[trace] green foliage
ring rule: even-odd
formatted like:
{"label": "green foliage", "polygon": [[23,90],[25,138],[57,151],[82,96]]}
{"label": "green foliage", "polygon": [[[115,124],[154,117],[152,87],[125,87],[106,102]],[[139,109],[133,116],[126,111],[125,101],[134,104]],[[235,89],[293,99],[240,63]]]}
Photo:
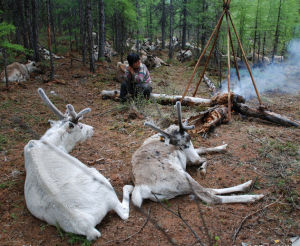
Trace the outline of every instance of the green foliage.
{"label": "green foliage", "polygon": [[11,24],[5,23],[7,22],[4,22],[0,23],[0,48],[4,48],[8,50],[13,51],[25,52],[25,50],[23,46],[17,44],[13,44],[10,42],[9,41],[7,37],[10,33],[15,33],[15,26]]}

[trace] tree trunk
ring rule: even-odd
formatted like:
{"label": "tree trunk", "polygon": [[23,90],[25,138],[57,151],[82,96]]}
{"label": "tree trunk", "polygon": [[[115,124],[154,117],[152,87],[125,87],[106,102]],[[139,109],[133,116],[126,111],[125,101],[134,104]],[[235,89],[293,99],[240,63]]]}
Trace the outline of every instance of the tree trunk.
{"label": "tree trunk", "polygon": [[54,45],[54,51],[57,52],[57,48],[56,39],[55,27],[53,15],[53,4],[54,3],[50,2],[50,16],[51,26],[52,38]]}
{"label": "tree trunk", "polygon": [[252,57],[253,55],[252,59],[254,65],[256,61],[255,60],[256,47],[257,35],[258,19],[259,2],[259,0],[257,2],[256,16],[255,20],[254,35],[253,51]]}
{"label": "tree trunk", "polygon": [[[140,52],[140,43],[139,36],[140,32],[139,31],[139,26],[136,30],[137,33],[135,34],[137,35],[136,40],[136,48],[138,55]],[[136,10],[137,14],[136,19],[138,24],[140,17],[140,10],[138,0],[136,0]]]}
{"label": "tree trunk", "polygon": [[18,6],[18,10],[20,23],[22,39],[23,39],[23,44],[26,49],[28,49],[29,48],[27,36],[26,38],[26,32],[24,16],[24,11],[23,0],[18,0],[17,2]]}
{"label": "tree trunk", "polygon": [[88,35],[88,48],[89,52],[90,68],[90,72],[95,73],[95,66],[93,50],[94,44],[93,46],[92,28],[92,24],[91,7],[91,0],[86,0],[87,17]]}
{"label": "tree trunk", "polygon": [[162,40],[162,49],[165,49],[165,31],[166,17],[165,4],[165,0],[162,0],[162,11],[161,24]]}
{"label": "tree trunk", "polygon": [[38,46],[38,35],[37,24],[36,7],[36,0],[31,0],[32,8],[32,25],[33,41],[34,59],[36,62],[40,61],[40,58]]}
{"label": "tree trunk", "polygon": [[186,40],[186,27],[187,23],[186,25],[187,11],[186,9],[187,5],[186,7],[187,3],[187,0],[183,0],[183,8],[182,13],[183,17],[182,30],[182,38],[181,47],[184,51],[185,48]]}
{"label": "tree trunk", "polygon": [[262,52],[262,61],[264,64],[265,50],[266,36],[266,31],[264,31],[263,43]]}
{"label": "tree trunk", "polygon": [[277,52],[278,43],[279,39],[279,26],[280,20],[281,8],[282,0],[280,0],[278,12],[277,24],[276,25],[275,36],[273,49],[272,58],[272,64],[274,61],[274,57]]}
{"label": "tree trunk", "polygon": [[8,82],[7,67],[7,58],[6,49],[4,48],[2,49],[4,61],[4,71],[6,82],[6,88],[8,88]]}
{"label": "tree trunk", "polygon": [[82,62],[84,66],[86,62],[86,31],[85,27],[86,13],[85,8],[85,4],[83,4],[82,0],[78,0],[79,4],[79,9],[80,27],[80,42],[81,46]]}
{"label": "tree trunk", "polygon": [[148,18],[150,18],[149,21],[149,31],[150,45],[152,45],[153,39],[153,26],[152,11],[152,3],[151,3],[149,9],[150,14],[149,12],[150,17]]}
{"label": "tree trunk", "polygon": [[102,59],[104,58],[105,44],[105,19],[104,4],[104,0],[99,0],[99,45],[98,49],[99,51],[98,56],[98,60]]}
{"label": "tree trunk", "polygon": [[173,55],[173,7],[172,0],[170,0],[170,4],[169,8],[171,9],[169,9],[170,15],[169,13],[170,17],[170,21],[169,34],[170,41],[169,42],[169,59],[172,59]]}
{"label": "tree trunk", "polygon": [[30,13],[29,15],[30,11],[29,0],[24,0],[24,6],[25,20],[25,24],[27,32],[27,34],[29,41],[29,48],[32,49],[33,49],[33,38],[30,18]]}
{"label": "tree trunk", "polygon": [[50,0],[47,0],[47,12],[48,28],[48,47],[50,58],[50,69],[51,67],[50,72],[49,79],[51,82],[54,78],[54,69],[53,58],[51,48],[51,25],[50,8]]}

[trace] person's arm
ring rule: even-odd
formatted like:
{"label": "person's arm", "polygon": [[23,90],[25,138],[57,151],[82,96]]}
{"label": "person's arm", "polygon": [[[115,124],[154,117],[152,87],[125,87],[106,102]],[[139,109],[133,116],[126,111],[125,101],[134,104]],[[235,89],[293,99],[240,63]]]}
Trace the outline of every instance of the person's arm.
{"label": "person's arm", "polygon": [[126,81],[131,81],[133,78],[132,74],[130,70],[131,67],[129,66],[127,66],[125,72],[124,79],[125,77]]}

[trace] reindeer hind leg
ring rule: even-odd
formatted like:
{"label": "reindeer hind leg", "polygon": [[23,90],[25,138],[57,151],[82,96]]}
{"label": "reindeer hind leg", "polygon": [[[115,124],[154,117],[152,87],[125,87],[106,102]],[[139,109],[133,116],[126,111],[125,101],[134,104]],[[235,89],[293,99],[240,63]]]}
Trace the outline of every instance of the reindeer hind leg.
{"label": "reindeer hind leg", "polygon": [[248,181],[242,184],[235,186],[226,188],[218,189],[211,189],[214,193],[215,194],[217,195],[226,194],[237,192],[241,192],[245,191],[251,186],[252,182],[252,180],[251,180],[249,181]]}

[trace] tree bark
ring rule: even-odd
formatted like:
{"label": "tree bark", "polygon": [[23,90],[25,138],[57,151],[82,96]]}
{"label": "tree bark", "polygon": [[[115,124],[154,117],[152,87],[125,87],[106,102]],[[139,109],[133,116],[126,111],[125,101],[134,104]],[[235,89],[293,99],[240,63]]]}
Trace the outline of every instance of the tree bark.
{"label": "tree bark", "polygon": [[104,58],[105,44],[105,17],[104,6],[104,2],[103,0],[99,0],[99,45],[98,49],[99,51],[98,56],[98,60],[102,59]]}
{"label": "tree bark", "polygon": [[31,0],[32,8],[32,27],[33,41],[34,59],[36,62],[40,61],[40,58],[38,44],[38,32],[37,23],[36,6],[36,0]]}
{"label": "tree bark", "polygon": [[51,25],[50,8],[50,0],[47,0],[47,12],[48,28],[48,47],[50,59],[50,72],[49,79],[51,82],[54,78],[54,68],[52,52],[51,47]]}
{"label": "tree bark", "polygon": [[162,40],[162,49],[165,49],[165,31],[166,17],[166,13],[165,0],[162,0],[162,11],[161,24]]}
{"label": "tree bark", "polygon": [[91,7],[91,0],[86,0],[87,17],[88,35],[88,48],[89,52],[90,68],[90,72],[95,73],[95,65],[93,51],[94,44],[93,46],[92,28],[92,24]]}
{"label": "tree bark", "polygon": [[272,64],[274,61],[274,57],[277,52],[278,43],[279,39],[279,25],[280,21],[281,9],[282,0],[280,0],[278,12],[277,24],[276,25],[275,36],[273,49],[272,58]]}

